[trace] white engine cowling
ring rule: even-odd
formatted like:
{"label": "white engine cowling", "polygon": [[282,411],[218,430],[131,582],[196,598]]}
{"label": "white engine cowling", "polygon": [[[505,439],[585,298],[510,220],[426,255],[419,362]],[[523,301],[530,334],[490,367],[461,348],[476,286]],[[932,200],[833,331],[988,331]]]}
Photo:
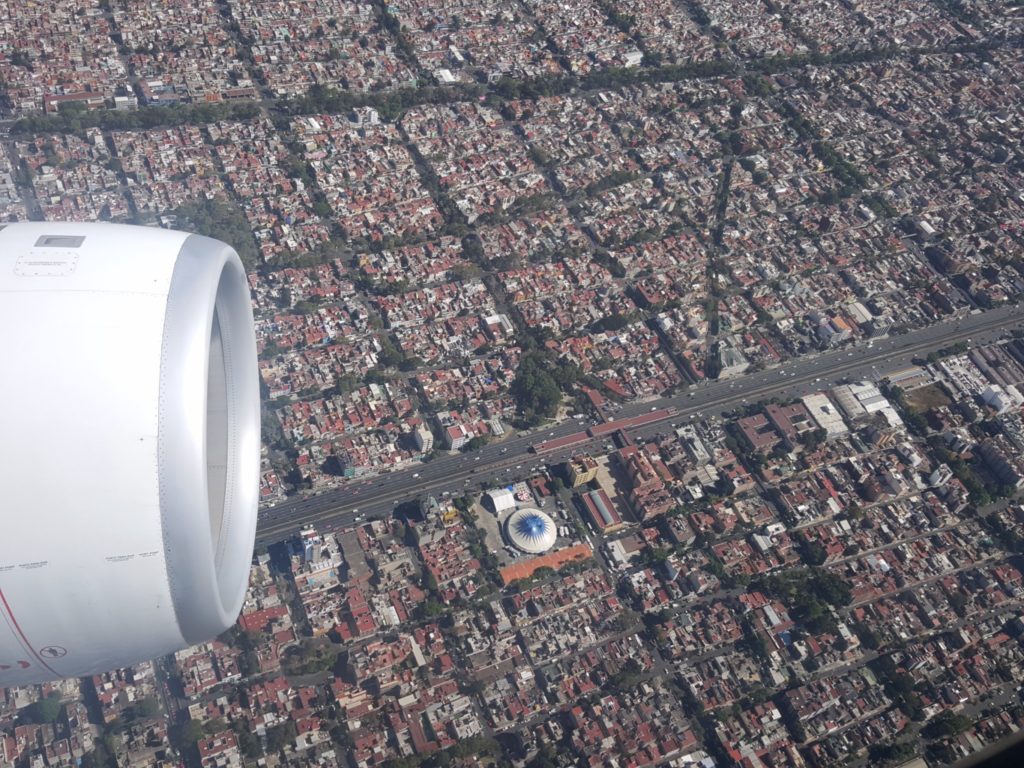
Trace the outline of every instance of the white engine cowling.
{"label": "white engine cowling", "polygon": [[99,673],[155,657],[213,637],[234,623],[244,598],[255,533],[259,474],[259,393],[255,338],[247,280],[237,253],[219,241],[178,231],[108,224],[22,223],[0,225],[0,687]]}

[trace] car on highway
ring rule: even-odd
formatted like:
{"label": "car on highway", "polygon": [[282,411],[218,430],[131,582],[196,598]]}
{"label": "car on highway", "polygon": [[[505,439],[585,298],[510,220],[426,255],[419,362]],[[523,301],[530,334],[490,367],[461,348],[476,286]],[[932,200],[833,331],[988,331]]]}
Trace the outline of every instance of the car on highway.
{"label": "car on highway", "polygon": [[413,473],[412,477],[415,479],[420,477],[420,474],[418,473]]}

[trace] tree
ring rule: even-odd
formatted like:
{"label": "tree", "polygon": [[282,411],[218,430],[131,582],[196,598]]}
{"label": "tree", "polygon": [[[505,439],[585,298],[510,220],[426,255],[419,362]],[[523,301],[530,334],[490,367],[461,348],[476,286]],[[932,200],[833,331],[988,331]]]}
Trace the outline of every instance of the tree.
{"label": "tree", "polygon": [[555,415],[562,399],[562,394],[555,379],[545,368],[543,359],[537,352],[523,354],[510,390],[520,411],[528,420],[532,417],[550,417]]}
{"label": "tree", "polygon": [[827,558],[827,552],[823,546],[818,542],[808,541],[805,537],[800,537],[799,552],[800,556],[807,565],[814,566],[819,566],[823,564]]}
{"label": "tree", "polygon": [[804,433],[800,438],[802,443],[808,451],[814,451],[827,437],[827,432],[824,428],[820,428]]}
{"label": "tree", "polygon": [[756,588],[780,599],[791,606],[791,617],[805,624],[808,630],[816,634],[827,631],[835,631],[835,620],[829,606],[838,607],[848,605],[853,598],[849,584],[840,577],[826,570],[816,567],[805,569],[788,571],[778,574],[762,577],[756,583]]}
{"label": "tree", "polygon": [[47,724],[54,723],[60,716],[62,709],[59,694],[55,693],[51,693],[47,697],[36,702],[29,706],[26,713],[29,720],[34,723],[43,724]]}
{"label": "tree", "polygon": [[393,758],[385,763],[385,768],[419,768],[423,763],[423,758],[417,755],[412,755],[407,757]]}
{"label": "tree", "polygon": [[202,722],[194,719],[190,719],[181,726],[178,736],[181,742],[186,745],[190,746],[196,744],[200,739],[204,738],[205,734]]}
{"label": "tree", "polygon": [[615,313],[605,316],[594,325],[594,330],[599,331],[616,331],[621,329],[630,324],[632,319],[627,315]]}
{"label": "tree", "polygon": [[969,601],[962,593],[956,592],[951,595],[949,599],[950,605],[957,614],[961,616],[965,616],[965,610]]}
{"label": "tree", "polygon": [[466,443],[464,447],[467,452],[475,451],[480,449],[487,445],[488,441],[488,437],[485,435],[481,436],[475,436]]}
{"label": "tree", "polygon": [[96,127],[106,130],[133,130],[189,124],[200,124],[227,119],[244,120],[254,118],[260,109],[256,103],[247,101],[234,103],[161,106],[143,107],[131,111],[111,110],[86,110],[80,104],[63,104],[57,114],[33,115],[18,120],[10,128],[11,135],[50,133],[70,133],[81,134],[85,129]]}
{"label": "tree", "polygon": [[958,735],[969,728],[974,723],[968,717],[945,710],[937,715],[928,722],[922,730],[923,734],[932,739],[946,738]]}
{"label": "tree", "polygon": [[445,605],[433,597],[430,597],[421,605],[419,613],[422,618],[437,618],[446,612]]}
{"label": "tree", "polygon": [[910,412],[905,415],[905,419],[908,429],[916,435],[923,436],[927,434],[928,428],[926,419],[922,414],[915,412]]}
{"label": "tree", "polygon": [[211,736],[223,732],[227,727],[227,722],[221,717],[217,717],[203,723],[203,731],[206,736]]}
{"label": "tree", "polygon": [[395,367],[401,364],[404,360],[404,356],[391,340],[388,336],[381,336],[379,339],[381,349],[378,353],[378,364],[383,368]]}
{"label": "tree", "polygon": [[332,742],[339,747],[346,749],[351,748],[353,741],[346,725],[336,725],[329,730]]}
{"label": "tree", "polygon": [[914,682],[912,677],[905,673],[898,672],[890,676],[889,683],[895,693],[902,697],[906,697],[912,693],[914,688]]}
{"label": "tree", "polygon": [[891,744],[878,743],[870,745],[868,748],[869,764],[876,766],[899,764],[915,756],[917,752],[914,743],[905,741]]}
{"label": "tree", "polygon": [[604,686],[610,691],[614,693],[623,693],[632,690],[640,681],[640,675],[642,671],[634,660],[629,660],[634,662],[633,666],[626,665],[618,672],[610,676]]}
{"label": "tree", "polygon": [[489,756],[493,757],[501,754],[501,745],[495,740],[485,736],[476,736],[460,740],[455,746],[450,749],[451,754],[455,757],[468,757],[473,756],[480,757]]}
{"label": "tree", "polygon": [[671,554],[672,550],[666,547],[646,547],[642,552],[641,557],[645,564],[652,566],[658,566],[665,562]]}
{"label": "tree", "polygon": [[754,655],[761,658],[768,658],[768,651],[767,646],[763,638],[757,631],[756,627],[749,618],[744,618],[742,625],[744,636],[743,641],[750,652]]}
{"label": "tree", "polygon": [[159,704],[156,698],[152,696],[147,696],[140,700],[133,708],[133,713],[136,717],[145,718],[152,718],[159,714],[160,710]]}
{"label": "tree", "polygon": [[638,623],[639,617],[636,613],[630,610],[626,609],[609,621],[608,625],[610,629],[617,632],[621,632],[632,628]]}
{"label": "tree", "polygon": [[554,745],[548,741],[544,741],[536,755],[526,764],[526,768],[555,768],[559,763],[557,762],[558,754]]}
{"label": "tree", "polygon": [[173,213],[183,223],[197,233],[221,240],[231,245],[237,252],[247,270],[252,271],[258,266],[260,259],[247,219],[239,206],[235,203],[219,197],[209,199],[201,198],[189,201],[178,207]]}
{"label": "tree", "polygon": [[102,741],[96,741],[92,751],[83,756],[81,764],[81,768],[117,768],[117,764],[116,760],[103,743]]}
{"label": "tree", "polygon": [[742,77],[744,89],[749,95],[765,97],[770,96],[775,92],[770,80],[762,75],[750,74]]}
{"label": "tree", "polygon": [[243,723],[241,727],[235,728],[235,732],[241,753],[247,758],[255,760],[263,756],[263,749],[259,739],[254,734],[248,724]]}
{"label": "tree", "polygon": [[267,751],[273,753],[281,751],[286,745],[294,741],[297,736],[297,728],[295,722],[289,719],[283,723],[272,727],[267,730]]}
{"label": "tree", "polygon": [[319,639],[304,639],[300,645],[289,648],[282,659],[282,666],[288,674],[312,674],[332,669],[337,663],[341,651],[339,647]]}

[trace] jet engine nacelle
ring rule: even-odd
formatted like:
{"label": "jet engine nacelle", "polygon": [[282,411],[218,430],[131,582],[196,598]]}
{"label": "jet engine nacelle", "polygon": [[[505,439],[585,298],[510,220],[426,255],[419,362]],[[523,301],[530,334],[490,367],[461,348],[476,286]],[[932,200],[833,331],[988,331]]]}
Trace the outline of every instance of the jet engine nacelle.
{"label": "jet engine nacelle", "polygon": [[214,637],[234,623],[245,595],[256,525],[260,447],[258,374],[253,320],[245,271],[235,251],[219,241],[178,231],[108,224],[21,223],[0,225],[0,687],[99,673],[156,657]]}

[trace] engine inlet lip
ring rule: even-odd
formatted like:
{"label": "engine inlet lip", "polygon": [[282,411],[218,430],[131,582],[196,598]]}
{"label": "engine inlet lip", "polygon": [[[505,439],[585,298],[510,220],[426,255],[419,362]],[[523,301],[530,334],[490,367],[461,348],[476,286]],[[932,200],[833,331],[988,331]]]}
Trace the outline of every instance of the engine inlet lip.
{"label": "engine inlet lip", "polygon": [[159,495],[168,583],[181,634],[188,643],[201,642],[223,631],[235,621],[244,597],[255,534],[259,476],[259,386],[251,306],[245,273],[236,252],[218,241],[192,234],[184,242],[175,264],[168,293],[161,354],[158,432]]}

